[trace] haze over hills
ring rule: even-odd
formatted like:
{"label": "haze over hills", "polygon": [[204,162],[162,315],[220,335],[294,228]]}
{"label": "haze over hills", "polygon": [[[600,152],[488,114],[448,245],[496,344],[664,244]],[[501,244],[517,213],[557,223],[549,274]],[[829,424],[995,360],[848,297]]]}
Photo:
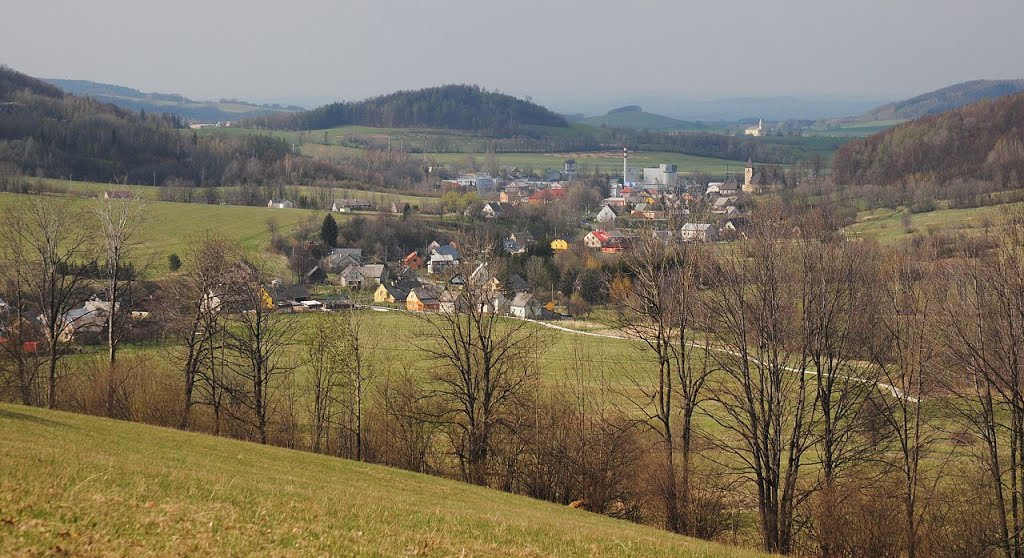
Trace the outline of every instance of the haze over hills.
{"label": "haze over hills", "polygon": [[571,112],[584,112],[597,116],[609,106],[641,105],[646,111],[685,121],[734,121],[762,118],[773,121],[792,119],[820,119],[860,113],[877,106],[888,99],[850,97],[750,96],[697,100],[665,95],[610,99],[605,105],[580,102],[577,107],[569,103],[548,103]]}
{"label": "haze over hills", "polygon": [[984,99],[998,98],[1024,91],[1024,80],[975,80],[956,84],[910,98],[878,106],[858,116],[838,119],[831,119],[821,124],[841,124],[909,120],[929,115],[941,113],[959,108]]}
{"label": "haze over hills", "polygon": [[205,122],[231,121],[263,115],[275,112],[287,112],[303,110],[300,106],[273,104],[262,105],[238,100],[202,101],[194,100],[178,94],[147,93],[128,87],[85,80],[52,79],[45,78],[42,80],[59,88],[65,92],[80,96],[85,96],[131,110],[173,114],[190,121]]}
{"label": "haze over hills", "polygon": [[642,107],[635,105],[630,105],[608,111],[605,115],[588,117],[581,120],[583,124],[600,127],[648,130],[675,131],[700,130],[706,128],[699,124],[643,111]]}

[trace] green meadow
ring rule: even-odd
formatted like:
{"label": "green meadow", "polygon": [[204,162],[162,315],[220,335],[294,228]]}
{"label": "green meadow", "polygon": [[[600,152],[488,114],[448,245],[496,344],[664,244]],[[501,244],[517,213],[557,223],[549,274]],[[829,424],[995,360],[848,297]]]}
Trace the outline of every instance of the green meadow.
{"label": "green meadow", "polygon": [[700,558],[760,556],[756,552],[683,537],[657,529],[459,482],[359,462],[139,424],[6,404],[0,406],[0,548],[9,556],[399,556],[615,556]]}

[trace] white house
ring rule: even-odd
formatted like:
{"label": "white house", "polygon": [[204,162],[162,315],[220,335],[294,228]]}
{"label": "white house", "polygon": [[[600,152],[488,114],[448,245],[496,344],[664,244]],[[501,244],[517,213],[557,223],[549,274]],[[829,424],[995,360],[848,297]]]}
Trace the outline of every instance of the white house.
{"label": "white house", "polygon": [[595,221],[599,223],[610,223],[614,222],[618,215],[615,211],[610,205],[604,205],[595,217]]}
{"label": "white house", "polygon": [[685,242],[692,242],[696,241],[705,242],[714,240],[717,235],[717,231],[711,224],[703,223],[685,223],[681,229],[680,234],[680,239]]}
{"label": "white house", "polygon": [[534,298],[532,294],[526,293],[518,293],[515,297],[510,305],[509,310],[511,316],[523,319],[536,319],[541,317],[542,313],[542,305]]}
{"label": "white house", "polygon": [[294,206],[292,202],[286,199],[282,199],[278,200],[274,199],[270,199],[267,205],[268,208],[274,208],[278,209],[287,208],[293,208]]}
{"label": "white house", "polygon": [[504,207],[501,203],[495,202],[489,202],[482,207],[481,214],[482,218],[492,219],[501,215],[504,213]]}
{"label": "white house", "polygon": [[373,206],[368,200],[348,199],[336,199],[332,205],[332,211],[337,212],[350,212],[356,210],[371,210]]}

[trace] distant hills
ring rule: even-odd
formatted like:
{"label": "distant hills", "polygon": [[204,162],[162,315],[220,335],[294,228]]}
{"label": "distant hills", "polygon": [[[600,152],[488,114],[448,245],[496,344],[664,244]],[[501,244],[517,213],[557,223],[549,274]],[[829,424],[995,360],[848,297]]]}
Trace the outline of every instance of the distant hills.
{"label": "distant hills", "polygon": [[688,131],[706,129],[702,125],[692,122],[685,121],[643,111],[642,107],[635,105],[630,105],[608,111],[605,115],[582,118],[581,123],[593,126],[624,129],[663,131]]}
{"label": "distant hills", "polygon": [[1024,80],[975,80],[956,84],[907,99],[878,106],[858,116],[841,118],[833,118],[820,121],[816,124],[816,128],[847,127],[859,124],[880,123],[890,125],[904,121],[949,111],[986,99],[998,98],[1024,91]]}
{"label": "distant hills", "polygon": [[345,125],[359,125],[383,128],[425,128],[475,131],[498,137],[527,132],[530,126],[567,127],[568,123],[564,117],[536,104],[504,94],[489,91],[474,85],[447,85],[416,90],[401,91],[356,102],[341,102],[298,113],[279,113],[249,120],[246,125],[277,129],[301,130],[324,129]]}
{"label": "distant hills", "polygon": [[[950,111],[913,120],[868,137],[849,142],[840,147],[833,159],[833,176],[838,184],[894,185],[914,181],[932,181],[942,183],[958,179],[1003,180],[1012,185],[1024,177],[1024,92],[993,99],[987,99]],[[974,86],[959,88],[960,93],[950,92],[933,95],[904,108],[892,109],[898,114],[911,114],[910,110],[936,110],[974,95],[984,95],[1008,90],[1013,81],[996,88]]]}
{"label": "distant hills", "polygon": [[129,110],[173,114],[189,121],[204,122],[232,121],[260,116],[276,112],[291,112],[304,110],[299,106],[260,105],[237,100],[197,101],[177,94],[145,93],[135,89],[118,85],[101,83],[85,80],[43,79],[47,82],[70,94],[90,97],[102,102],[110,103]]}
{"label": "distant hills", "polygon": [[[52,177],[72,177],[82,180],[139,184],[161,183],[168,179],[203,185],[214,185],[244,181],[254,182],[285,173],[278,163],[291,153],[291,146],[279,139],[263,136],[229,137],[204,137],[183,133],[184,122],[175,114],[140,113],[91,98],[67,94],[56,86],[0,65],[0,174],[21,174]],[[245,176],[242,169],[252,160],[258,161],[259,175]],[[293,164],[304,164],[305,160],[296,160]]]}

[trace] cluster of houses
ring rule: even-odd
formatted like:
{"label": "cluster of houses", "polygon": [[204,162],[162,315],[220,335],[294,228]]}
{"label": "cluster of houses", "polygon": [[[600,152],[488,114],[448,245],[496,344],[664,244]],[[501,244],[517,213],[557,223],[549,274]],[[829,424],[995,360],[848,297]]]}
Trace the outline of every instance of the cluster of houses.
{"label": "cluster of houses", "polygon": [[[332,284],[342,287],[373,291],[373,302],[380,304],[396,304],[412,312],[459,312],[461,304],[465,304],[461,292],[466,283],[485,284],[490,295],[479,303],[483,312],[535,319],[555,316],[529,293],[529,284],[519,276],[513,275],[506,286],[490,275],[486,264],[478,264],[468,277],[461,277],[455,270],[461,267],[463,257],[457,243],[441,244],[435,241],[426,248],[424,257],[414,250],[393,267],[380,263],[363,263],[361,248],[337,248],[323,258],[305,277],[308,283]],[[529,233],[511,234],[506,246],[522,248],[525,244],[534,242]],[[298,297],[297,302],[309,307],[313,302]],[[295,296],[287,296],[287,300],[296,300]],[[420,271],[426,272],[424,277],[418,276]],[[275,302],[275,306],[281,309],[281,303]]]}
{"label": "cluster of houses", "polygon": [[[498,192],[503,192],[501,203],[511,203],[519,198],[527,198],[535,192],[561,188],[558,183],[575,180],[577,173],[575,159],[566,159],[562,169],[546,169],[540,179],[529,176],[516,167],[503,167],[502,172],[509,178],[494,177],[487,173],[473,173],[463,174],[454,179],[441,181],[440,188],[445,191],[457,190],[462,192],[475,191],[483,197],[488,197]],[[545,197],[542,193],[537,199]],[[511,192],[511,196],[503,195]]]}

